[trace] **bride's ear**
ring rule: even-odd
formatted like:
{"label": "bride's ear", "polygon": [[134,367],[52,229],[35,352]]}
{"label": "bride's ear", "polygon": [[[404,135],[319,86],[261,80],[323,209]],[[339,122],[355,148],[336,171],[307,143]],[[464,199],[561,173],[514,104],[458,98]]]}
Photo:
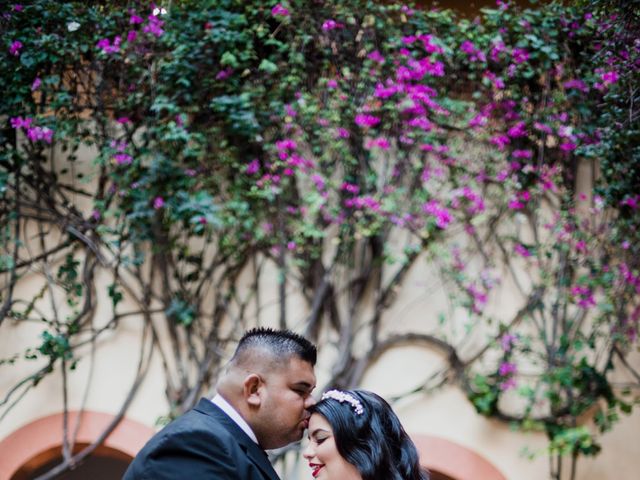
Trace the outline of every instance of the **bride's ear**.
{"label": "bride's ear", "polygon": [[250,406],[255,407],[259,407],[261,403],[261,399],[263,382],[259,375],[255,374],[250,374],[244,379],[243,386],[243,391],[244,397],[246,401]]}

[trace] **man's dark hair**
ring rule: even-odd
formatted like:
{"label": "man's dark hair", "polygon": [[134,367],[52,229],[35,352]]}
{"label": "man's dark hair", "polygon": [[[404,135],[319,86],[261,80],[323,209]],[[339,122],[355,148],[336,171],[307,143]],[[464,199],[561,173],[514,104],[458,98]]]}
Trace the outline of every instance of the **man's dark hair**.
{"label": "man's dark hair", "polygon": [[268,350],[274,357],[284,359],[296,356],[314,366],[315,366],[317,355],[316,347],[307,339],[289,330],[276,330],[271,328],[260,327],[249,330],[245,333],[240,340],[232,359],[232,362],[241,356],[246,351],[258,348]]}

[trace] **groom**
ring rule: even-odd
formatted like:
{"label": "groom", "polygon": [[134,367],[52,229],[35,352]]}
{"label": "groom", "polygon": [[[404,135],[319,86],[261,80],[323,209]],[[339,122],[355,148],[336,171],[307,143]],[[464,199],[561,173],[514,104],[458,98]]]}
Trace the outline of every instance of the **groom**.
{"label": "groom", "polygon": [[215,479],[220,480],[279,480],[264,450],[278,448],[301,439],[308,422],[308,408],[315,403],[311,395],[315,385],[314,367],[316,360],[316,347],[303,337],[289,331],[258,328],[245,333],[217,385],[217,395],[211,400],[203,398],[193,409],[171,423],[151,438],[135,458],[124,475],[123,480]]}

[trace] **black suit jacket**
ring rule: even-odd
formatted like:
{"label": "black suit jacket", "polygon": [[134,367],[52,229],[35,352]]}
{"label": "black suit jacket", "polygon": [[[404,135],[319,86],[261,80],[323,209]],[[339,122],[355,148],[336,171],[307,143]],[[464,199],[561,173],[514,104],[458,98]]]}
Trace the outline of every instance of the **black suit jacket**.
{"label": "black suit jacket", "polygon": [[122,480],[175,480],[179,479],[196,480],[218,479],[239,480],[280,480],[272,467],[265,452],[227,415],[209,400],[204,398],[199,401],[196,407],[172,422],[151,438],[131,463]]}

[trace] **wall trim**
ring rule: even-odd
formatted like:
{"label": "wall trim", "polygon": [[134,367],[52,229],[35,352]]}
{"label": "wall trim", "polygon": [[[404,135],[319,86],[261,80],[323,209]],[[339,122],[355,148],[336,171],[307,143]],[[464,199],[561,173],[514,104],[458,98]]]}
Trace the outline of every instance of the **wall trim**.
{"label": "wall trim", "polygon": [[468,448],[440,437],[418,434],[410,434],[420,454],[421,463],[428,468],[457,480],[507,480],[505,476],[492,464],[482,456]]}

